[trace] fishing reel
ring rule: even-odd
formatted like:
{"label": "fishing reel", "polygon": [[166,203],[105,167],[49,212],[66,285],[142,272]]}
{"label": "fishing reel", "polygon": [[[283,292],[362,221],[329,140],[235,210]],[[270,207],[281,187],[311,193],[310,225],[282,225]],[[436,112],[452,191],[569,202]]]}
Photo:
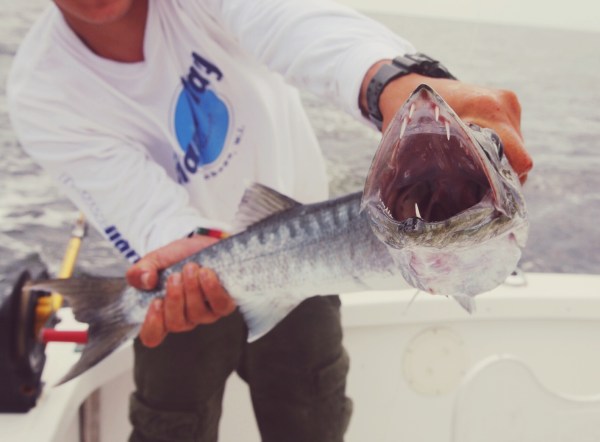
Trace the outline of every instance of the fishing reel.
{"label": "fishing reel", "polygon": [[[46,266],[37,254],[15,256],[15,252],[0,246],[0,258],[5,258],[0,261],[0,412],[25,412],[34,407],[43,387],[41,378],[46,359],[46,341],[85,343],[87,339],[87,332],[63,332],[53,329],[59,321],[56,313],[62,305],[62,298],[59,294],[27,289],[28,281],[48,279],[48,272]],[[58,276],[60,278],[71,277],[82,241],[86,234],[87,224],[81,213],[73,226]]]}
{"label": "fishing reel", "polygon": [[[34,407],[43,387],[41,377],[46,359],[45,352],[45,344],[37,338],[40,327],[40,315],[38,309],[50,297],[47,293],[24,289],[29,280],[48,278],[47,267],[36,253],[14,258],[14,252],[0,248],[0,256],[10,256],[10,265],[0,267],[0,412],[25,412]],[[45,327],[53,327],[57,320],[53,314],[43,318]]]}

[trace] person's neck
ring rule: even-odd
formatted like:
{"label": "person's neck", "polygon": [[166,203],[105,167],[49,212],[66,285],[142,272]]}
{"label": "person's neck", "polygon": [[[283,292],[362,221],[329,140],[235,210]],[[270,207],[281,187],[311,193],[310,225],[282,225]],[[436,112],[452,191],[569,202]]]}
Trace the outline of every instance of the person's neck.
{"label": "person's neck", "polygon": [[69,26],[88,48],[97,55],[107,59],[125,63],[139,62],[144,60],[144,38],[148,9],[148,1],[136,1],[124,16],[113,22],[106,24],[95,24],[84,22],[63,12],[65,20]]}

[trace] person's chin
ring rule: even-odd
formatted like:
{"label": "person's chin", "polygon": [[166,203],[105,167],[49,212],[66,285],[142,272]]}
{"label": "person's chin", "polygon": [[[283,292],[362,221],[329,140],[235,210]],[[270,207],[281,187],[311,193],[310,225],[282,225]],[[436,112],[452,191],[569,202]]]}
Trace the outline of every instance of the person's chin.
{"label": "person's chin", "polygon": [[88,14],[85,18],[89,23],[98,25],[109,24],[116,22],[123,18],[128,13],[130,9],[130,5],[126,4],[123,2],[115,2],[115,4],[111,4],[97,9],[92,13]]}
{"label": "person's chin", "polygon": [[118,21],[127,15],[131,10],[134,4],[135,0],[114,0],[99,2],[95,6],[88,5],[85,9],[74,7],[68,4],[62,4],[58,1],[56,2],[66,15],[72,19],[77,21],[95,25],[101,25],[110,24]]}

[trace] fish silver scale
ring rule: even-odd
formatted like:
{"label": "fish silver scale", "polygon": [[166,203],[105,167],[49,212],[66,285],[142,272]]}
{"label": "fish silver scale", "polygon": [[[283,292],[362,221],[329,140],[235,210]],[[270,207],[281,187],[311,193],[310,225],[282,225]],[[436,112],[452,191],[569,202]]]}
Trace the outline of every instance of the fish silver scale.
{"label": "fish silver scale", "polygon": [[[377,280],[396,276],[398,289],[406,287],[406,283],[398,271],[385,245],[374,236],[365,214],[360,213],[361,192],[337,199],[310,205],[296,207],[262,221],[240,234],[227,238],[172,267],[168,273],[180,271],[185,263],[192,261],[215,270],[222,284],[237,302],[243,302],[243,297],[254,296],[278,297],[289,296],[296,299],[322,294],[378,288]],[[162,279],[166,280],[166,273]]]}

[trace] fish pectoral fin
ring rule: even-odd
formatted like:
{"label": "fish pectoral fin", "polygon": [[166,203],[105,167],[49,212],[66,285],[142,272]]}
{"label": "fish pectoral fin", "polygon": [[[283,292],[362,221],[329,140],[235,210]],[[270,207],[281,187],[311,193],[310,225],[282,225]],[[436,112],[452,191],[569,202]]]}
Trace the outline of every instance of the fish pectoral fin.
{"label": "fish pectoral fin", "polygon": [[471,314],[476,310],[476,306],[474,298],[464,295],[454,295],[453,298],[462,308],[470,314]]}
{"label": "fish pectoral fin", "polygon": [[248,333],[247,342],[254,342],[269,332],[296,307],[305,299],[283,294],[281,296],[271,297],[260,295],[254,295],[243,301],[238,301],[239,309],[243,316],[248,328]]}
{"label": "fish pectoral fin", "polygon": [[246,190],[240,202],[237,213],[234,218],[234,232],[237,233],[244,230],[249,226],[269,217],[270,216],[279,213],[302,204],[268,187],[258,183],[252,183]]}

